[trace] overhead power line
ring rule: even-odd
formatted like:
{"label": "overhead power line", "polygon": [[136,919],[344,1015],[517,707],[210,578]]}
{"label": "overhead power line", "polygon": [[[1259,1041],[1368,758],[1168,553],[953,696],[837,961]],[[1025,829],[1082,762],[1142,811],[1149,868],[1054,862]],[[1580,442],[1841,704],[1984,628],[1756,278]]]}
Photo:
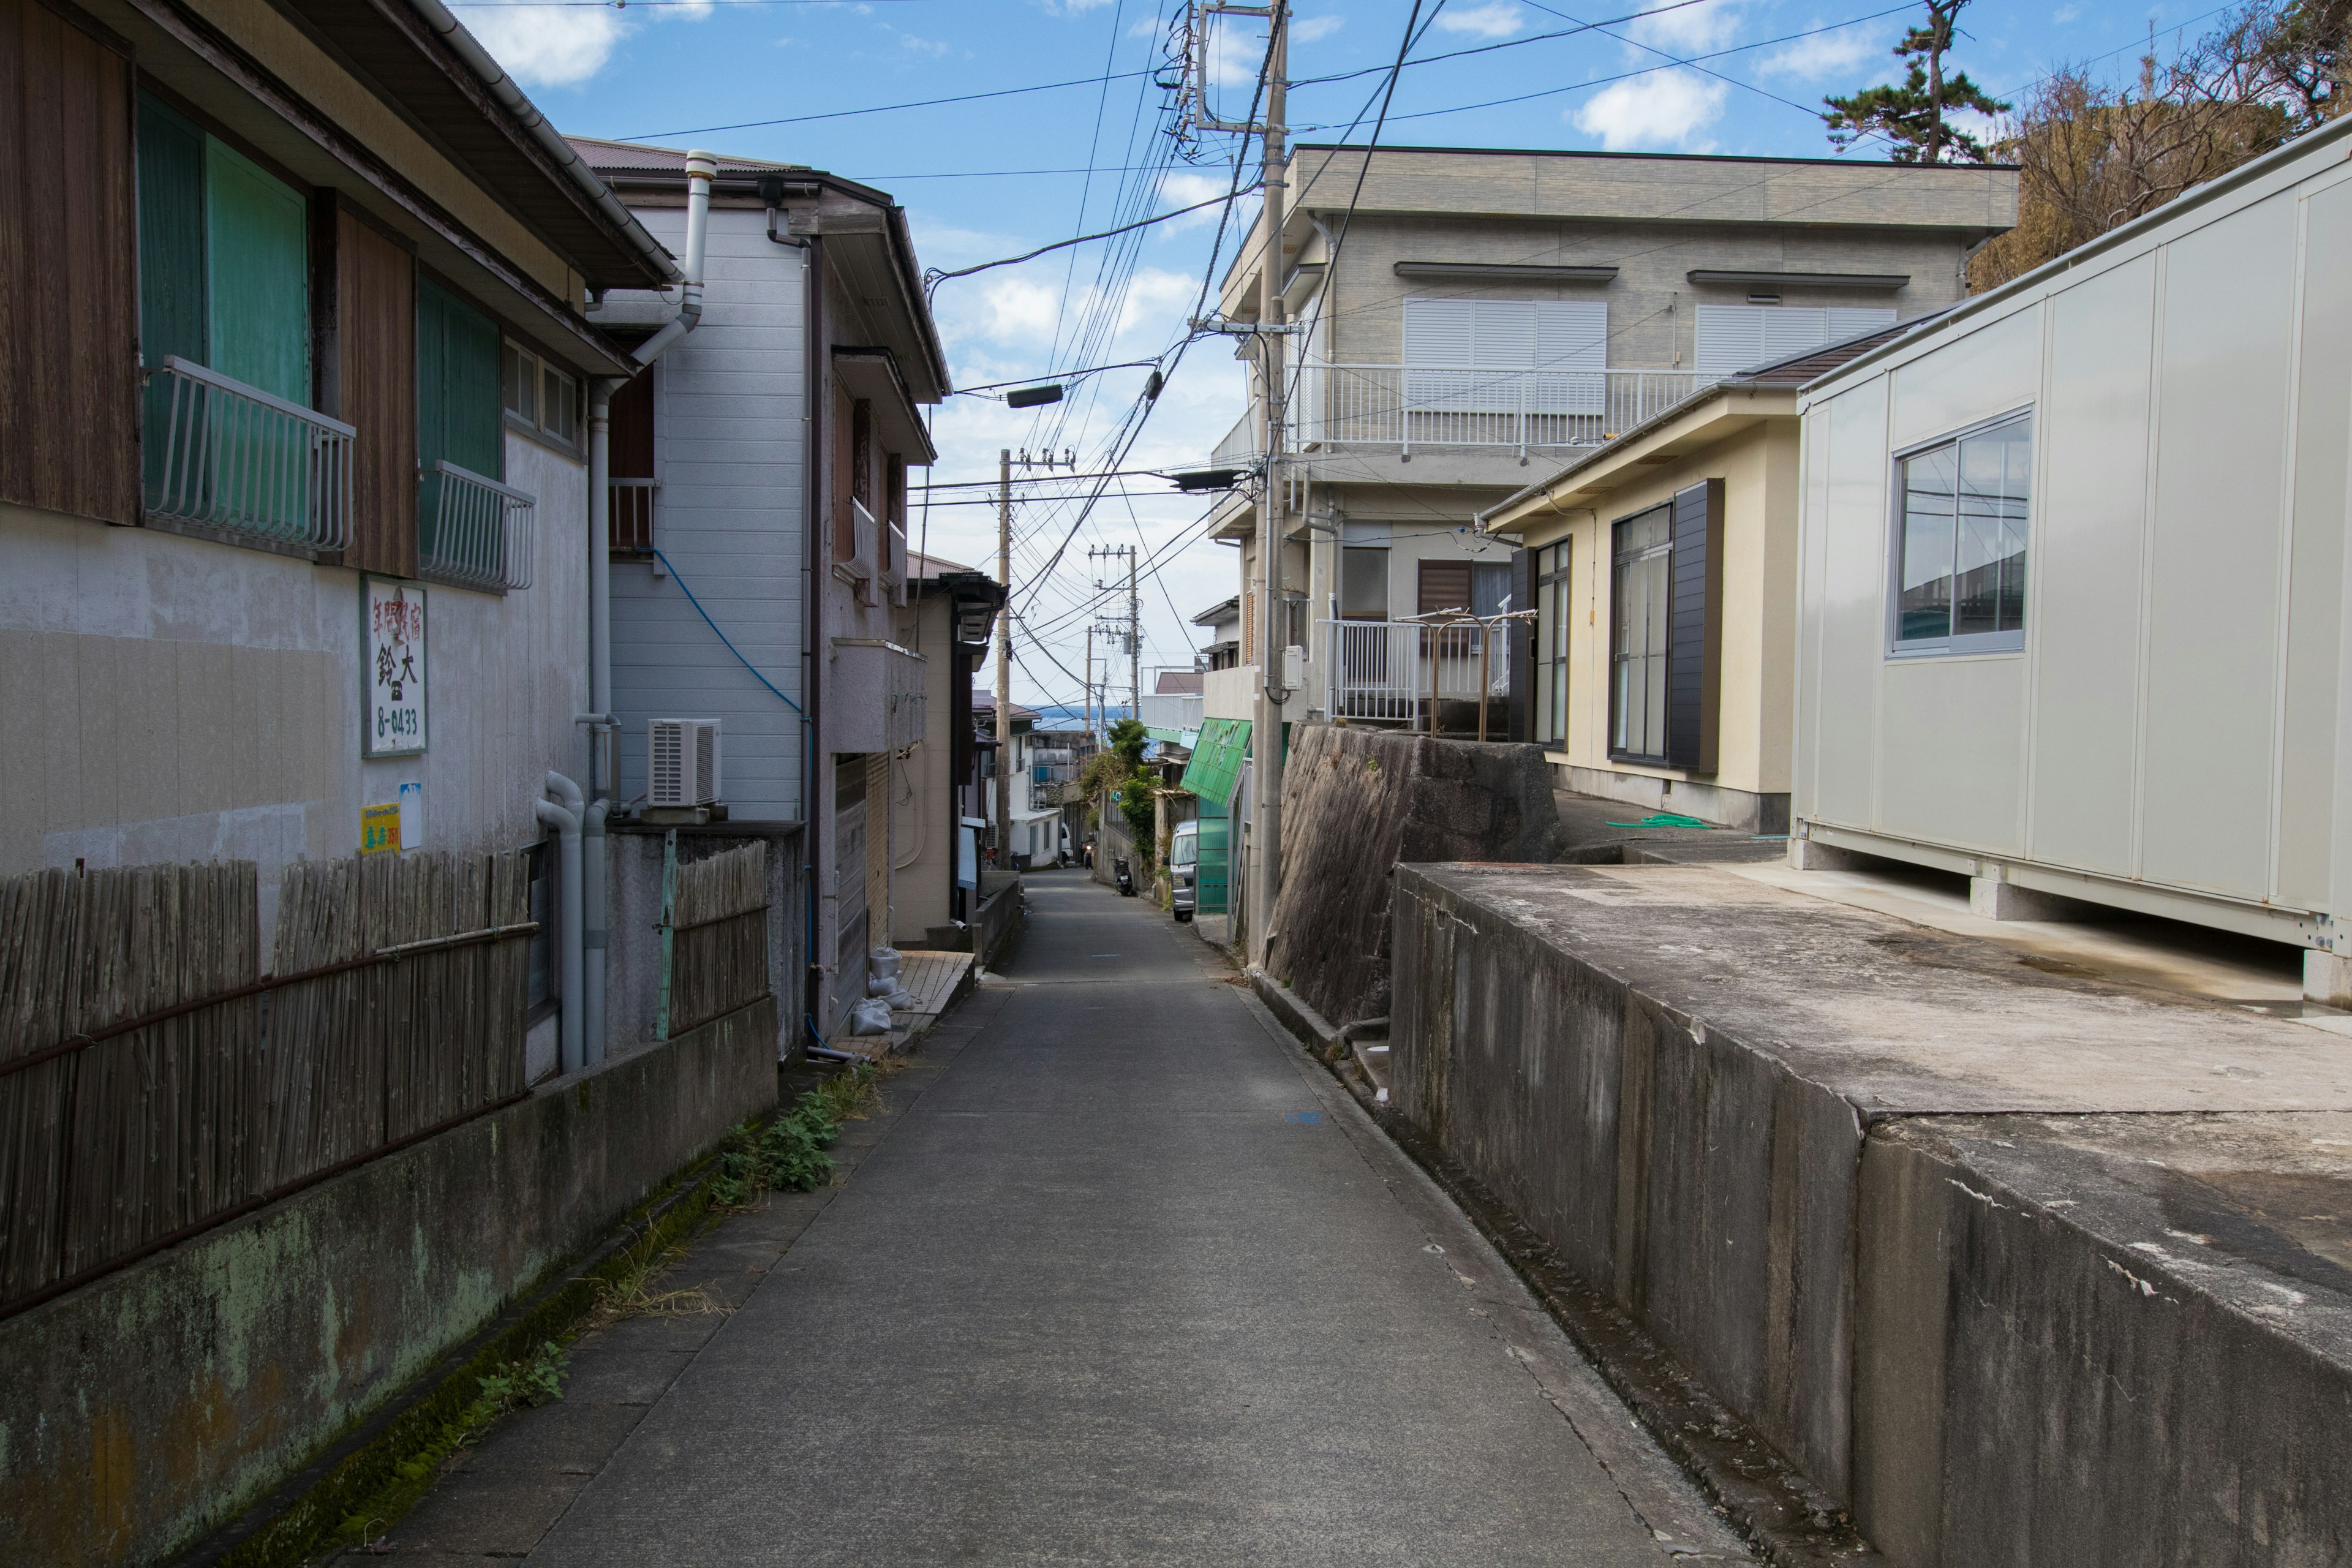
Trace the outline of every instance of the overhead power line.
{"label": "overhead power line", "polygon": [[932,269],[926,276],[927,287],[995,268],[1018,264],[1054,251],[1127,233],[1231,201],[1259,188],[1254,184],[1207,200],[1108,230],[1048,244],[1020,255],[950,270]]}
{"label": "overhead power line", "polygon": [[635,133],[621,140],[640,141],[803,123],[873,114],[963,103],[1096,85],[1107,80],[1131,79],[1152,74],[1147,69],[927,100],[735,123]]}

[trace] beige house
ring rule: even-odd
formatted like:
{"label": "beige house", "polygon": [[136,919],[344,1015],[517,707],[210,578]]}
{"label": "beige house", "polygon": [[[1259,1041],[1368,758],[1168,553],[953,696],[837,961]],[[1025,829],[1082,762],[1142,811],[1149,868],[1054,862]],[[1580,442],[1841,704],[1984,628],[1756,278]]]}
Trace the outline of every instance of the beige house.
{"label": "beige house", "polygon": [[1528,698],[1519,718],[1527,738],[1544,745],[1560,786],[1770,835],[1787,831],[1790,783],[1801,426],[1797,388],[1908,328],[1881,328],[1718,381],[1483,515],[1485,531],[1526,549],[1536,617],[1511,676]]}
{"label": "beige house", "polygon": [[[1966,255],[2015,219],[2013,171],[1827,161],[1419,148],[1364,150],[1311,143],[1296,148],[1277,262],[1293,332],[1287,337],[1286,646],[1301,677],[1286,719],[1425,723],[1433,678],[1449,715],[1477,698],[1482,660],[1447,655],[1431,668],[1430,641],[1410,616],[1455,607],[1488,613],[1528,594],[1515,579],[1511,542],[1472,523],[1534,478],[1586,456],[1724,375],[1946,308],[1961,298]],[[1243,673],[1213,683],[1209,711],[1228,711],[1262,662],[1256,527],[1262,480],[1227,500],[1211,532],[1240,545]],[[1256,321],[1267,245],[1254,230],[1222,284],[1221,310],[1234,323]],[[1265,447],[1263,386],[1214,455],[1219,468],[1258,464]],[[1498,725],[1508,661],[1486,659],[1487,693]]]}

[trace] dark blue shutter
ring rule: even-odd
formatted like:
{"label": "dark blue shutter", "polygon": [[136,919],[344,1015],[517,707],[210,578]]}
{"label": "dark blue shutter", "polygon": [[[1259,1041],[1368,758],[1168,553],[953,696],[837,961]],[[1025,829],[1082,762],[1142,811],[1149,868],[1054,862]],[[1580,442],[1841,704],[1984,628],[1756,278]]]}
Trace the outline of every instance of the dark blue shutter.
{"label": "dark blue shutter", "polygon": [[1715,772],[1720,677],[1721,567],[1723,480],[1711,479],[1675,493],[1672,503],[1668,662],[1668,763],[1696,773]]}

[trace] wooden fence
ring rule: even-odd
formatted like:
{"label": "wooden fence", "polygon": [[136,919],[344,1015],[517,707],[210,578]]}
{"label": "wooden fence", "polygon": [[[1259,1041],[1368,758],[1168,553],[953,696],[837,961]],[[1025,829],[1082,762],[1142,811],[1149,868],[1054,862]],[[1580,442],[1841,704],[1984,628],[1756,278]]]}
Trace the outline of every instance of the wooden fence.
{"label": "wooden fence", "polygon": [[[661,991],[655,1032],[656,1039],[673,1038],[770,994],[768,919],[770,905],[766,847],[756,843],[721,850],[699,859],[681,859],[679,837],[672,831],[665,842]],[[690,857],[697,844],[690,837],[684,847]]]}
{"label": "wooden fence", "polygon": [[415,855],[295,863],[283,876],[270,975],[260,973],[255,868],[247,861],[33,874],[0,880],[0,1314],[13,1312],[351,1165],[520,1097],[523,1092],[527,871],[519,856]]}

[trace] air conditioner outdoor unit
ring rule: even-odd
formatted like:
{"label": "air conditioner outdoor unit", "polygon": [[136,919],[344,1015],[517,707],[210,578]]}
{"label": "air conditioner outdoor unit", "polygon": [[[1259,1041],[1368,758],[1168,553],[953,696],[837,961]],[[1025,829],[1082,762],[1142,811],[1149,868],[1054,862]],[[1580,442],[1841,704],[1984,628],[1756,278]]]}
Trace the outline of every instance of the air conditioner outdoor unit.
{"label": "air conditioner outdoor unit", "polygon": [[689,807],[715,804],[720,799],[720,723],[717,719],[654,719],[648,723],[647,804],[656,807]]}

